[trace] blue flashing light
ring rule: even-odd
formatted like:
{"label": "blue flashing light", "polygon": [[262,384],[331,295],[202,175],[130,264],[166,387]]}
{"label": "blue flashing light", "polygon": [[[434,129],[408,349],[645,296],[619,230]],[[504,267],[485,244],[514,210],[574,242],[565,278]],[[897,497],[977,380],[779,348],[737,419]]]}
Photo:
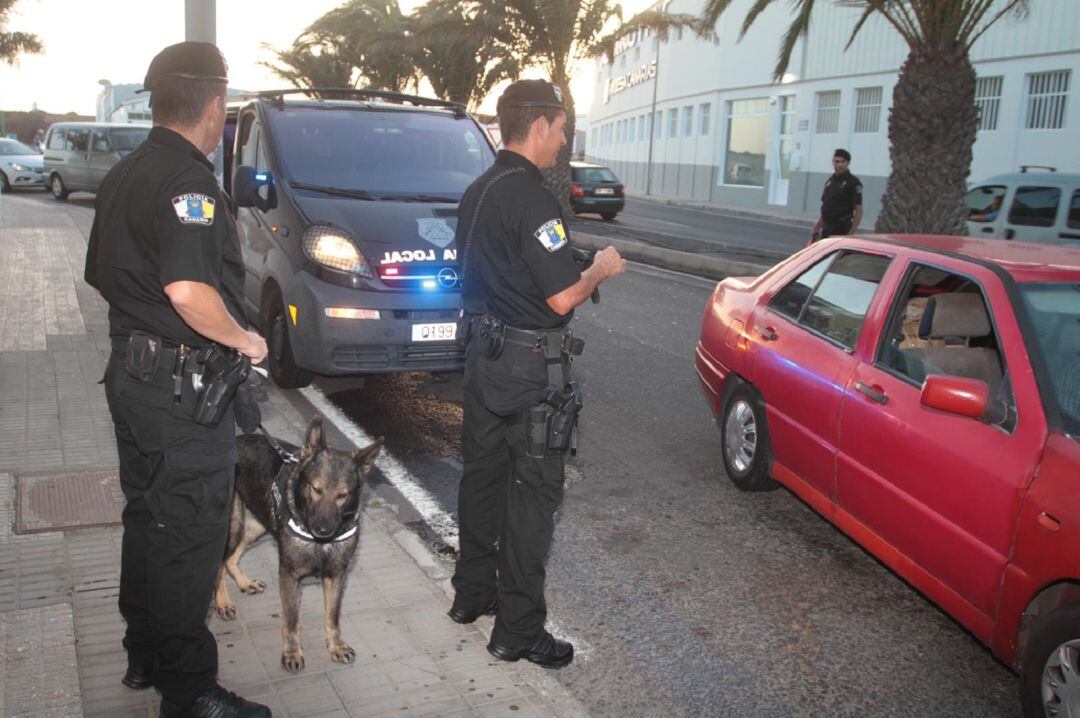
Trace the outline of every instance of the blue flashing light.
{"label": "blue flashing light", "polygon": [[432,280],[426,280],[422,282],[422,288],[426,290],[433,290],[437,288],[437,283]]}
{"label": "blue flashing light", "polygon": [[254,180],[259,183],[262,184],[268,183],[269,179],[269,175],[266,173],[256,173],[254,176]]}

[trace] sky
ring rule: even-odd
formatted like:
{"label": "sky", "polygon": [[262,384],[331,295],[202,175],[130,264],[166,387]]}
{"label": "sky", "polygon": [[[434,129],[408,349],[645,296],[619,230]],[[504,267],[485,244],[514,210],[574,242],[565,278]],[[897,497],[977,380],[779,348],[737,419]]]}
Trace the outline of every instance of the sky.
{"label": "sky", "polygon": [[[165,46],[184,40],[184,0],[20,0],[16,5],[5,30],[35,33],[45,46],[42,55],[22,55],[14,68],[0,62],[0,110],[28,111],[34,107],[52,113],[74,112],[93,116],[102,78],[114,84],[140,83],[153,56]],[[230,86],[246,90],[272,89],[288,85],[258,62],[272,60],[274,55],[261,47],[264,42],[284,50],[311,23],[343,0],[217,0],[217,43],[228,61]],[[591,63],[578,69],[571,89],[580,112],[592,105]],[[399,0],[403,10],[409,12],[423,0]],[[496,93],[480,109],[493,112]],[[632,5],[645,6],[645,1],[623,3],[624,11]],[[525,76],[542,76],[537,70]]]}

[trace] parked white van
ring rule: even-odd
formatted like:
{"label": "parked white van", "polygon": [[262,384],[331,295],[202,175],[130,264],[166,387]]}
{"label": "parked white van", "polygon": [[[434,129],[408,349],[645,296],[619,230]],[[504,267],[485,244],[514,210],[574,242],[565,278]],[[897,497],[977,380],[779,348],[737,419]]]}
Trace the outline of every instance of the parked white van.
{"label": "parked white van", "polygon": [[143,125],[96,123],[92,122],[62,122],[53,124],[49,129],[45,144],[44,157],[44,173],[46,182],[54,197],[60,200],[65,200],[71,191],[86,191],[96,193],[106,174],[119,159],[142,143],[149,134],[150,127]]}
{"label": "parked white van", "polygon": [[976,184],[965,196],[969,214],[967,220],[969,235],[979,237],[997,237],[1032,242],[1080,245],[1080,173],[1059,173],[1048,167],[1023,166],[1021,172],[994,176]]}

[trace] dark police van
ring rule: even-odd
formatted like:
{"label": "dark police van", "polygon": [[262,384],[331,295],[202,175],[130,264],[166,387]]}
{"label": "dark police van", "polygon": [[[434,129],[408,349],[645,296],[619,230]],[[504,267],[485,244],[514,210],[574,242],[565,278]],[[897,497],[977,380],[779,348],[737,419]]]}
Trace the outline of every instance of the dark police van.
{"label": "dark police van", "polygon": [[463,353],[455,337],[460,288],[458,260],[453,243],[458,203],[467,186],[494,161],[494,150],[485,132],[460,104],[383,91],[315,91],[298,98],[299,91],[264,92],[235,112],[225,136],[235,135],[225,154],[225,184],[235,203],[237,226],[246,269],[245,300],[248,316],[268,340],[270,374],[281,388],[306,387],[314,374],[338,375],[420,371],[454,371],[463,368]]}

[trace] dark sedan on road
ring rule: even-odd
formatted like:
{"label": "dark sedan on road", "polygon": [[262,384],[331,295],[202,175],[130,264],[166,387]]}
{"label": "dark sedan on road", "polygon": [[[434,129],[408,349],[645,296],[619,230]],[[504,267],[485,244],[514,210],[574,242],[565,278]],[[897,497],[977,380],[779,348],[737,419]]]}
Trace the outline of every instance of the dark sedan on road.
{"label": "dark sedan on road", "polygon": [[571,162],[571,182],[570,202],[574,213],[599,213],[604,220],[613,220],[619,212],[623,210],[625,197],[623,185],[609,167],[597,164],[582,162]]}
{"label": "dark sedan on road", "polygon": [[959,237],[876,236],[835,238],[816,243],[754,279],[727,278],[718,285],[706,308],[695,365],[710,406],[720,419],[723,462],[728,476],[741,489],[760,492],[783,484],[958,620],[1019,674],[1024,716],[1077,716],[1080,709],[1080,424],[1080,249]]}

